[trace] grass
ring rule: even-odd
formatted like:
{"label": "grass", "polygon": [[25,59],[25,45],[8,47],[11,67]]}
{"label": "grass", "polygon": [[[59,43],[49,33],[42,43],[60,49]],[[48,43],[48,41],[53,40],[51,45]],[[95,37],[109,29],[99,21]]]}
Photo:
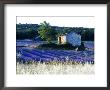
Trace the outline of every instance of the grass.
{"label": "grass", "polygon": [[47,62],[49,63],[43,62],[44,63],[38,62],[25,63],[25,64],[17,62],[16,70],[16,74],[30,74],[28,75],[33,74],[31,75],[36,74],[94,74],[94,64],[90,64],[86,63],[85,64],[73,62],[59,62],[54,61],[50,62]]}

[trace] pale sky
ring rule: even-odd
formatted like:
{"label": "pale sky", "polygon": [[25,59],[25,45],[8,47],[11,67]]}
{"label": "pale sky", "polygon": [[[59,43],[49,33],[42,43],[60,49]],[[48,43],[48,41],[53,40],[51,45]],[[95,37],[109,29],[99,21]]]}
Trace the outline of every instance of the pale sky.
{"label": "pale sky", "polygon": [[16,20],[18,20],[16,22],[17,24],[21,23],[22,24],[27,24],[25,23],[30,24],[39,24],[43,22],[44,21],[48,22],[48,24],[49,22],[51,26],[55,26],[70,27],[84,27],[91,28],[95,28],[95,17],[91,16],[86,16],[88,17],[84,16],[68,16],[70,17],[66,16],[67,17],[63,16],[56,16],[58,17],[54,16],[49,17],[47,16],[36,16],[38,17],[34,16],[33,17],[29,16],[21,16],[23,17],[18,16]]}

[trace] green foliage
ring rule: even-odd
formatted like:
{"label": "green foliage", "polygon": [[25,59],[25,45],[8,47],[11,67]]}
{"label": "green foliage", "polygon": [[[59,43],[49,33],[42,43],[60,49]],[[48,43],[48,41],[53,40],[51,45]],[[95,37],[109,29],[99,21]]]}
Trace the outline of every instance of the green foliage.
{"label": "green foliage", "polygon": [[52,43],[51,42],[55,37],[56,33],[55,30],[52,29],[50,25],[50,24],[45,21],[42,23],[41,22],[39,29],[38,27],[38,32],[40,36],[44,41],[45,39],[48,43]]}
{"label": "green foliage", "polygon": [[35,37],[40,35],[41,38],[48,41],[48,42],[52,42],[50,41],[55,40],[53,41],[57,40],[57,37],[60,35],[71,32],[72,31],[76,33],[81,35],[81,40],[84,41],[94,41],[94,28],[90,28],[78,27],[64,27],[54,26],[50,26],[49,23],[48,23],[45,21],[39,25],[35,24],[25,24],[17,25],[16,28],[16,38],[19,39],[31,39],[35,38]]}
{"label": "green foliage", "polygon": [[76,46],[72,46],[72,45],[68,43],[69,44],[60,44],[50,43],[48,44],[42,44],[37,47],[37,49],[39,49],[46,50],[44,49],[49,50],[56,50],[54,49],[59,50],[73,50],[77,47]]}
{"label": "green foliage", "polygon": [[42,50],[40,49],[45,50],[56,50],[54,49],[59,50],[76,50],[77,49],[79,51],[84,51],[85,49],[84,43],[82,41],[80,46],[72,46],[72,45],[68,43],[62,44],[58,44],[52,43],[46,44],[42,44],[37,47],[37,49],[39,49]]}
{"label": "green foliage", "polygon": [[61,29],[60,27],[59,31],[57,27],[57,36],[61,36],[60,35],[68,33],[72,31],[76,33],[81,35],[81,40],[84,41],[94,41],[94,28],[88,28],[78,27],[80,28],[76,27],[71,28],[73,27],[62,27]]}
{"label": "green foliage", "polygon": [[94,41],[94,29],[90,29],[86,30],[83,30],[82,34],[81,32],[82,40],[83,41]]}
{"label": "green foliage", "polygon": [[27,30],[17,30],[16,33],[16,38],[19,39],[33,39],[37,36],[35,35],[39,35],[38,34],[36,30],[29,29]]}

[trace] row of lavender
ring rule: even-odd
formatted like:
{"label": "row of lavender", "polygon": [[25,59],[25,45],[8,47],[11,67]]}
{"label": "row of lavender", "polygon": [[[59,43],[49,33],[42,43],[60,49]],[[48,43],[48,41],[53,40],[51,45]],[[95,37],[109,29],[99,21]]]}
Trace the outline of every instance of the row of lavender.
{"label": "row of lavender", "polygon": [[[45,44],[47,42],[45,41],[41,41],[37,42],[39,41],[26,40],[18,40],[17,39],[16,44],[17,47],[22,46],[27,46],[35,44],[36,45]],[[83,41],[86,48],[92,49],[93,51],[94,47],[94,42],[92,41]]]}
{"label": "row of lavender", "polygon": [[35,49],[23,48],[18,48],[17,46],[17,61],[23,60],[23,62],[34,61],[46,62],[51,61],[56,61],[54,60],[61,61],[72,61],[85,63],[86,62],[90,63],[94,63],[94,51],[80,51],[66,50],[39,50]]}

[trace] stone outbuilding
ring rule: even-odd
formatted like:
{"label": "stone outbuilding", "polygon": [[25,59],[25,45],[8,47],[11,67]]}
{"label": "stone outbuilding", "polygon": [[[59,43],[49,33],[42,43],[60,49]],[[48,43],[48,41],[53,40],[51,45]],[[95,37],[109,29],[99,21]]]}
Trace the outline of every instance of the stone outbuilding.
{"label": "stone outbuilding", "polygon": [[73,46],[77,46],[76,45],[78,46],[81,45],[81,35],[75,33],[75,32],[72,32],[58,36],[58,44],[62,44],[69,43],[73,45]]}

